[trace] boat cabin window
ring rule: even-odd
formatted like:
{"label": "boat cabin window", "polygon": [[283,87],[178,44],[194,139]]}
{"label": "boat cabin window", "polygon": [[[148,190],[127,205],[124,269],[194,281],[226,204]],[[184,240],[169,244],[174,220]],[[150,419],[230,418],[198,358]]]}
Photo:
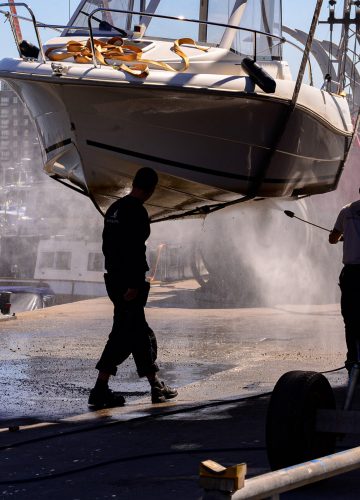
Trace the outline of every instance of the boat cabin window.
{"label": "boat cabin window", "polygon": [[[79,27],[76,29],[66,29],[63,35],[67,36],[74,35],[80,36],[87,35],[88,19],[90,13],[99,8],[108,9],[122,10],[141,11],[145,9],[145,4],[150,2],[145,2],[141,0],[85,0],[80,3],[68,25]],[[139,16],[133,14],[129,14],[113,12],[98,12],[95,16],[92,21],[93,32],[95,36],[114,36],[119,35],[119,30],[125,30],[130,32],[135,24],[140,24]]]}
{"label": "boat cabin window", "polygon": [[88,255],[88,259],[87,270],[90,271],[103,272],[104,270],[104,257],[102,253],[94,252],[90,252]]}
{"label": "boat cabin window", "polygon": [[60,251],[58,252],[42,252],[41,257],[40,264],[40,268],[43,269],[47,268],[61,270],[71,270],[71,252]]}
{"label": "boat cabin window", "polygon": [[[99,8],[132,11],[127,13],[100,11],[95,14],[92,23],[95,36],[114,36],[119,34],[119,30],[125,30],[130,36],[135,25],[144,24],[146,28],[145,38],[166,39],[174,40],[178,38],[189,37],[199,42],[222,47],[242,55],[253,55],[256,40],[256,54],[258,59],[279,59],[281,55],[281,48],[277,39],[259,33],[255,34],[245,29],[273,34],[280,37],[282,32],[281,19],[281,0],[184,0],[180,2],[172,0],[83,0],[80,4],[70,21],[70,25],[79,28],[70,28],[64,31],[63,36],[77,35],[82,36],[87,34],[88,18],[90,13]],[[187,22],[186,19],[207,21],[226,25],[220,26],[207,25],[195,22]],[[186,20],[174,20],[151,17],[152,14],[179,17]],[[147,12],[149,16],[140,16],[132,12]],[[227,25],[238,26],[244,30],[230,29]]]}

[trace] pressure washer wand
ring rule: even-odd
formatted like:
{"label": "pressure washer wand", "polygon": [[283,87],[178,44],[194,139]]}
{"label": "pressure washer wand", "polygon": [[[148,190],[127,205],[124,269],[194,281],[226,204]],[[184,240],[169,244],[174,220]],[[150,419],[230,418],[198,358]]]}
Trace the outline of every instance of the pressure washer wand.
{"label": "pressure washer wand", "polygon": [[330,233],[332,231],[328,229],[316,224],[310,222],[296,216],[294,212],[288,210],[284,210],[284,212],[287,216],[291,218],[295,218],[305,223],[321,229]]}

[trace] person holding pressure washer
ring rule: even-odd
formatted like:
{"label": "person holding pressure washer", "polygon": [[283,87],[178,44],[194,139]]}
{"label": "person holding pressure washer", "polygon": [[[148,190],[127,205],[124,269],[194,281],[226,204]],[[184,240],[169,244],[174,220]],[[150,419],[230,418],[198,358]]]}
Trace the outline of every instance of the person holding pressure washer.
{"label": "person holding pressure washer", "polygon": [[151,387],[151,398],[153,403],[162,403],[177,396],[177,391],[165,385],[157,376],[157,344],[155,334],[146,322],[144,310],[149,292],[150,285],[145,279],[145,274],[148,269],[145,243],[150,234],[150,224],[148,214],[143,204],[152,196],[158,181],[157,173],[152,168],[140,168],[134,177],[132,190],[130,194],[114,202],[105,214],[103,236],[103,251],[105,258],[105,284],[109,297],[114,305],[113,327],[99,361],[96,366],[99,372],[95,386],[90,392],[88,405],[99,408],[121,406],[126,402],[121,393],[112,391],[107,385],[111,375],[116,375],[117,367],[132,354],[136,365],[139,377],[147,377]]}
{"label": "person holding pressure washer", "polygon": [[343,207],[338,216],[333,229],[330,233],[329,238],[329,244],[335,244],[343,240],[343,262],[344,266],[339,277],[339,283],[341,291],[341,312],[343,317],[345,328],[345,335],[347,347],[347,355],[345,365],[350,375],[352,366],[359,361],[358,344],[360,340],[360,199]]}

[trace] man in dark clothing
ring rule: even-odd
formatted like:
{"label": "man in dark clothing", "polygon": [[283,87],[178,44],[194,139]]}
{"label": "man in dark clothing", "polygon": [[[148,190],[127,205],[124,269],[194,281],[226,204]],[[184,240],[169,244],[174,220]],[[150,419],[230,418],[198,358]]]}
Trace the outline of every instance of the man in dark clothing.
{"label": "man in dark clothing", "polygon": [[96,366],[99,371],[98,378],[94,387],[90,392],[89,405],[97,407],[121,406],[126,402],[122,394],[109,389],[108,382],[111,375],[116,375],[117,367],[132,354],[140,377],[146,376],[151,386],[152,403],[160,403],[177,396],[177,391],[165,385],[157,376],[158,366],[156,362],[157,356],[157,344],[155,334],[146,322],[144,310],[149,292],[150,285],[145,279],[145,274],[149,269],[146,259],[146,241],[150,234],[150,226],[148,214],[143,205],[152,195],[158,182],[158,177],[155,171],[149,168],[142,168],[137,173],[134,179],[131,193],[113,203],[105,214],[103,237],[103,251],[105,258],[105,284],[109,297],[114,305],[113,327],[99,361]]}

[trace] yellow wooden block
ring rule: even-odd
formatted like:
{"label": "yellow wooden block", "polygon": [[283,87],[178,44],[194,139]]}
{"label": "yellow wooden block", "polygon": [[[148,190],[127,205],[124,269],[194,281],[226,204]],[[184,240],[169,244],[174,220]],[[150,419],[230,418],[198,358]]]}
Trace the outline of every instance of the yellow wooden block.
{"label": "yellow wooden block", "polygon": [[225,479],[233,480],[234,487],[233,491],[240,489],[244,486],[245,477],[247,468],[245,463],[243,463],[228,467],[227,468],[218,463],[211,460],[207,460],[200,463],[200,471],[199,469],[200,478],[209,478],[222,480]]}

